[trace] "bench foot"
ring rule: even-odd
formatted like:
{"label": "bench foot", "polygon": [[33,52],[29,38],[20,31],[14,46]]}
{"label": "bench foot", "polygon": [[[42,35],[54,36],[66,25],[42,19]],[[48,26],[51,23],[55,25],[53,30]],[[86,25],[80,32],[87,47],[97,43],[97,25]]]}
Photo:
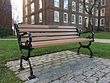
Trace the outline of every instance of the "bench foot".
{"label": "bench foot", "polygon": [[93,58],[93,53],[90,47],[91,43],[90,41],[88,45],[82,45],[81,42],[79,42],[80,46],[77,51],[77,55],[79,55],[79,52],[81,48],[87,48],[90,52],[90,57],[88,58]]}
{"label": "bench foot", "polygon": [[36,76],[34,75],[32,75],[28,77],[29,79],[30,80],[36,78]]}

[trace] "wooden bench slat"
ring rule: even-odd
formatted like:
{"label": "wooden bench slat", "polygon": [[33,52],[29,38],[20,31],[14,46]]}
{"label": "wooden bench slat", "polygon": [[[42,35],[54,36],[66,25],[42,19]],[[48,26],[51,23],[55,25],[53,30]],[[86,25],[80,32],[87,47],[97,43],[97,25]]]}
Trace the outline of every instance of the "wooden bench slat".
{"label": "wooden bench slat", "polygon": [[[76,32],[63,32],[51,33],[41,33],[37,32],[39,33],[31,33],[32,37],[40,37],[45,36],[43,37],[48,36],[69,36],[72,35],[70,36],[78,35],[78,33]],[[28,36],[23,36],[26,37]]]}
{"label": "wooden bench slat", "polygon": [[76,43],[81,42],[93,41],[93,39],[89,39],[81,38],[72,38],[74,39],[70,38],[72,39],[64,39],[60,40],[48,41],[44,41],[36,42],[32,42],[32,44],[33,48],[37,48],[51,46],[58,45],[71,43],[75,43],[78,42]]}
{"label": "wooden bench slat", "polygon": [[[34,37],[32,38],[32,42],[42,41],[55,40],[67,39],[70,38],[68,39],[73,38],[71,39],[75,38],[78,38],[80,36],[56,36],[52,37]],[[22,42],[25,42],[27,39],[28,38],[21,38]]]}
{"label": "wooden bench slat", "polygon": [[62,28],[72,29],[76,29],[76,27],[72,26],[63,26],[51,25],[33,25],[23,24],[18,26],[21,28],[19,29],[23,28],[28,29],[29,28],[34,29],[38,28],[36,29],[42,29],[43,28],[45,29],[48,28],[46,29],[51,28],[59,28],[64,29]]}
{"label": "wooden bench slat", "polygon": [[20,32],[76,32],[76,29],[20,29]]}

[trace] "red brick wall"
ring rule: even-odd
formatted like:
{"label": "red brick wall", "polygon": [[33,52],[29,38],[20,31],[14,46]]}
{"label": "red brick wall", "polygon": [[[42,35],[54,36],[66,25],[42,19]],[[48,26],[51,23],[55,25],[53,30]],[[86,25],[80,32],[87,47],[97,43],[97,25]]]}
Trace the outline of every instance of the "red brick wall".
{"label": "red brick wall", "polygon": [[2,0],[0,4],[0,27],[5,27],[9,29],[12,29],[12,13],[10,0]]}

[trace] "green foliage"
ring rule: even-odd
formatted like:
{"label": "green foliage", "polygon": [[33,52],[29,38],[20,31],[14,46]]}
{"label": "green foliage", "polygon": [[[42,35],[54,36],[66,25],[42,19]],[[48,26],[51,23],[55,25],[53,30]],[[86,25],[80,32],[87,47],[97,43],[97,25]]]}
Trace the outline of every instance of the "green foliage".
{"label": "green foliage", "polygon": [[10,30],[6,28],[0,27],[0,37],[3,38],[12,34],[11,30]]}

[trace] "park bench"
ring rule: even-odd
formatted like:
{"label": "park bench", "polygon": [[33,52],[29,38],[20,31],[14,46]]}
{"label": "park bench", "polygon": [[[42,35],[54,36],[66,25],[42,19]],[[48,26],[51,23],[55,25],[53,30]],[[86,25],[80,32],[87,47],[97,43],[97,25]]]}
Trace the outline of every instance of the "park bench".
{"label": "park bench", "polygon": [[[94,34],[93,32],[89,32],[92,34],[90,35],[86,38],[82,38],[79,36],[83,33],[78,32],[78,29],[76,27],[72,26],[66,26],[50,25],[36,25],[22,24],[16,25],[18,24],[14,24],[14,26],[16,30],[18,41],[21,53],[23,49],[27,50],[28,51],[28,55],[27,56],[23,56],[23,54],[20,61],[20,70],[23,70],[24,69],[22,63],[23,58],[24,60],[28,61],[30,69],[30,74],[29,79],[31,79],[35,78],[35,75],[33,75],[33,72],[31,64],[29,60],[30,54],[31,51],[35,48],[39,48],[51,46],[58,45],[60,45],[72,43],[79,43],[80,46],[79,47],[77,51],[77,54],[79,54],[80,47],[81,48],[85,48],[89,49],[90,53],[90,57],[92,58],[93,54],[91,49],[90,48],[91,43],[94,41]],[[82,44],[82,42],[88,42],[88,44],[86,45]]]}

